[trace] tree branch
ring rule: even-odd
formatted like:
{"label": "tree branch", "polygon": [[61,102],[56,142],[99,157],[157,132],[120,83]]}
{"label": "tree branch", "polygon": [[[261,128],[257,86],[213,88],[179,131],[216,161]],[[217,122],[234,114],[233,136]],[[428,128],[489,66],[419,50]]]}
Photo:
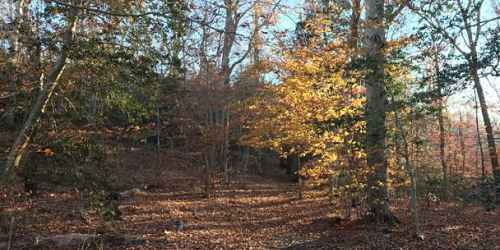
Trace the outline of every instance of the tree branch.
{"label": "tree branch", "polygon": [[404,1],[396,10],[391,13],[389,13],[386,19],[386,23],[389,24],[393,22],[396,18],[404,9],[407,5],[407,1]]}

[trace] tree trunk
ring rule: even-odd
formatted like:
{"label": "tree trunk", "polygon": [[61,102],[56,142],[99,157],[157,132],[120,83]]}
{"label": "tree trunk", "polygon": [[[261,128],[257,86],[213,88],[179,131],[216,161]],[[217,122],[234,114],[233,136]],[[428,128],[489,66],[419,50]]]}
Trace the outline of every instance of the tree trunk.
{"label": "tree trunk", "polygon": [[351,36],[350,40],[351,48],[355,49],[358,48],[359,36],[359,26],[361,11],[360,4],[360,0],[352,0],[351,21],[351,28],[350,26],[351,32]]}
{"label": "tree trunk", "polygon": [[231,181],[231,172],[230,174],[231,168],[229,159],[230,155],[229,150],[230,150],[229,146],[230,134],[230,112],[226,111],[224,111],[223,123],[224,135],[223,156],[224,176],[224,178],[225,184],[229,185]]}
{"label": "tree trunk", "polygon": [[229,84],[231,72],[230,71],[230,56],[232,48],[234,43],[236,28],[236,15],[235,17],[237,7],[233,0],[224,0],[224,4],[226,11],[225,23],[224,32],[224,37],[222,53],[222,58],[221,71],[225,85]]}
{"label": "tree trunk", "polygon": [[301,175],[301,165],[302,165],[300,160],[300,156],[297,155],[297,157],[294,157],[294,161],[296,161],[297,166],[298,184],[298,199],[301,200],[304,198],[304,183],[303,178]]}
{"label": "tree trunk", "polygon": [[443,199],[446,200],[448,199],[448,168],[446,160],[446,154],[445,149],[446,145],[445,143],[446,133],[444,124],[443,109],[444,109],[443,104],[442,105],[443,99],[439,100],[438,114],[439,132],[439,137],[440,157],[441,165],[443,176]]}
{"label": "tree trunk", "polygon": [[8,126],[14,128],[16,124],[15,118],[17,103],[17,86],[21,80],[21,73],[18,69],[22,68],[23,59],[21,46],[24,45],[22,37],[27,35],[23,28],[26,24],[26,18],[25,20],[26,10],[26,0],[16,2],[14,7],[15,11],[14,16],[14,23],[13,32],[9,33],[10,39],[10,44],[11,44],[9,56],[10,60],[11,77],[8,77],[10,95],[9,102],[3,117],[5,121]]}
{"label": "tree trunk", "polygon": [[385,58],[383,50],[385,41],[384,14],[384,0],[368,0],[366,3],[367,16],[366,33],[366,39],[368,71],[365,78],[367,89],[367,105],[366,109],[367,129],[367,162],[370,173],[368,180],[368,201],[369,211],[375,220],[379,222],[393,222],[393,217],[389,209],[387,190],[387,164],[385,152],[385,123],[386,101],[384,68]]}
{"label": "tree trunk", "polygon": [[[411,183],[411,194],[410,198],[412,218],[412,222],[415,227],[415,237],[421,237],[421,233],[420,230],[418,217],[417,200],[417,183],[415,169],[410,159],[408,145],[405,132],[398,115],[397,110],[395,113],[396,126],[399,131],[399,137],[401,138],[403,145],[403,156],[405,160],[405,169],[410,177]],[[398,147],[398,145],[395,146]]]}
{"label": "tree trunk", "polygon": [[439,140],[440,158],[441,166],[443,177],[443,191],[443,199],[446,200],[448,199],[449,187],[448,174],[448,168],[446,160],[446,132],[444,122],[445,100],[443,95],[442,90],[443,83],[439,77],[440,72],[439,57],[440,50],[435,47],[433,47],[435,55],[433,59],[433,63],[432,67],[433,71],[431,83],[433,84],[437,91],[439,96],[437,103],[437,111],[439,131]]}
{"label": "tree trunk", "polygon": [[263,153],[261,149],[257,149],[257,165],[256,163],[257,172],[260,176],[261,175],[264,173],[263,168],[263,157],[264,159]]}
{"label": "tree trunk", "polygon": [[[479,127],[479,121],[478,110],[479,106],[478,105],[477,98],[475,95],[474,99],[475,103],[475,121],[476,125],[477,141],[480,155],[481,171],[481,177],[484,178],[485,176],[485,166],[484,153],[482,145],[481,135]],[[477,94],[477,90],[476,93],[474,94]]]}
{"label": "tree trunk", "polygon": [[41,115],[45,112],[47,106],[55,89],[58,85],[60,76],[61,76],[65,66],[68,52],[73,42],[73,35],[76,28],[77,19],[75,14],[73,12],[69,19],[69,25],[63,35],[63,46],[57,59],[54,65],[47,75],[47,79],[43,79],[43,74],[40,80],[41,88],[33,107],[21,130],[18,134],[7,157],[7,161],[4,169],[2,169],[1,174],[5,176],[14,168],[19,167],[20,162],[25,150],[31,141],[34,131],[40,120]]}
{"label": "tree trunk", "polygon": [[460,111],[459,115],[460,123],[458,127],[459,141],[461,150],[462,160],[462,174],[465,178],[466,166],[466,160],[465,141],[463,127],[462,128],[463,124],[462,114]]}
{"label": "tree trunk", "polygon": [[156,134],[156,165],[159,169],[162,165],[162,160],[160,151],[161,147],[161,118],[160,109],[159,96],[157,97],[156,110],[156,122],[155,126]]}
{"label": "tree trunk", "polygon": [[477,58],[477,54],[474,47],[471,52],[471,56],[469,60],[469,67],[471,76],[473,79],[475,88],[477,93],[480,106],[482,114],[487,137],[488,150],[489,152],[492,167],[493,175],[495,182],[495,191],[496,203],[500,202],[500,170],[498,164],[498,159],[494,137],[493,131],[484,93],[480,80],[478,73],[477,64],[478,60]]}
{"label": "tree trunk", "polygon": [[9,81],[9,90],[11,94],[9,98],[9,103],[3,116],[8,127],[15,128],[16,121],[15,120],[16,113],[17,99],[17,88],[18,82],[16,68],[18,67],[12,67],[13,69],[12,76],[13,76]]}
{"label": "tree trunk", "polygon": [[212,174],[211,169],[212,168],[214,155],[212,146],[208,149],[208,154],[206,155],[205,170],[204,176],[205,178],[205,197],[209,199],[212,198],[213,186]]}
{"label": "tree trunk", "polygon": [[[252,40],[253,48],[251,52],[252,64],[258,68],[259,68],[260,60],[260,55],[262,44],[262,40],[260,34],[260,25],[259,18],[260,18],[262,14],[262,10],[259,2],[256,2],[254,7],[253,20],[253,29],[254,35]],[[260,76],[259,72],[256,72],[256,80],[258,81],[260,80]]]}
{"label": "tree trunk", "polygon": [[[231,73],[230,60],[231,51],[234,43],[235,37],[236,28],[238,20],[236,11],[238,6],[238,2],[235,3],[233,0],[224,0],[224,6],[226,10],[224,33],[223,47],[222,49],[221,74],[223,80],[224,86],[229,85]],[[224,138],[221,148],[222,155],[221,159],[223,168],[225,182],[229,182],[229,164],[228,160],[229,140],[229,114],[226,108],[226,103],[222,103],[223,107],[220,110],[222,118],[221,127]],[[217,114],[219,111],[216,110]]]}

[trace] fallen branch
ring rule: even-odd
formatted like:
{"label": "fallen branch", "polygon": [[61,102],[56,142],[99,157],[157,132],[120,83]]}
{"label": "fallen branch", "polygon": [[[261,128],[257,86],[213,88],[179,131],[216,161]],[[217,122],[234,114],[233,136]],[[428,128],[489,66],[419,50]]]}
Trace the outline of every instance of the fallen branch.
{"label": "fallen branch", "polygon": [[134,196],[144,196],[148,195],[148,193],[143,191],[138,188],[135,188],[121,192],[120,193],[120,197],[126,198]]}
{"label": "fallen branch", "polygon": [[37,236],[34,241],[34,245],[38,246],[39,245],[48,245],[60,247],[79,245],[84,244],[82,243],[92,242],[100,239],[100,235],[93,234],[89,234],[69,233],[71,234],[58,235],[43,237]]}

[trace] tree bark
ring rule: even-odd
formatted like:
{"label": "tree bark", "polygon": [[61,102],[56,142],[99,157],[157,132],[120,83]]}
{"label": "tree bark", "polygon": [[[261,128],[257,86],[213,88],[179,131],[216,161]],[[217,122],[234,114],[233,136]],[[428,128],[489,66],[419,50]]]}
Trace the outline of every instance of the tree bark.
{"label": "tree bark", "polygon": [[486,131],[488,150],[490,157],[492,167],[493,175],[495,182],[495,192],[496,202],[499,203],[500,201],[500,170],[498,164],[498,158],[491,121],[489,115],[485,97],[478,73],[477,63],[478,61],[476,49],[472,47],[471,56],[469,60],[469,64],[470,74],[474,82],[474,86],[477,93],[483,119],[484,126]]}
{"label": "tree bark", "polygon": [[[480,156],[481,170],[481,177],[484,178],[485,176],[485,166],[484,153],[482,145],[481,135],[479,125],[479,119],[478,110],[479,106],[478,105],[477,98],[475,95],[474,99],[475,103],[475,121],[476,125],[477,141],[479,149]],[[477,91],[474,93],[477,94]]]}
{"label": "tree bark", "polygon": [[294,157],[294,161],[296,161],[297,167],[298,185],[298,199],[301,200],[304,198],[304,183],[303,178],[301,175],[301,170],[302,166],[300,158],[301,157],[297,155],[297,157]]}
{"label": "tree bark", "polygon": [[369,211],[375,220],[379,222],[393,222],[393,217],[389,209],[387,189],[387,162],[385,152],[385,138],[386,130],[385,126],[386,108],[385,77],[384,67],[385,57],[383,49],[385,41],[384,12],[384,0],[367,0],[366,5],[367,15],[366,40],[368,71],[365,78],[367,89],[367,104],[366,108],[367,130],[367,140],[366,144],[367,156],[367,162],[370,173],[368,180],[368,201]]}
{"label": "tree bark", "polygon": [[[239,0],[224,0],[224,6],[226,10],[224,33],[224,38],[222,52],[221,73],[223,80],[224,86],[228,86],[230,82],[231,71],[230,62],[230,57],[232,48],[235,40],[236,30],[239,20],[239,14],[237,11]],[[221,163],[223,167],[224,175],[226,183],[229,181],[229,135],[229,113],[226,107],[226,103],[224,103],[221,112],[222,116],[221,123],[223,131],[224,137],[223,145],[221,145],[222,149],[222,156]]]}
{"label": "tree bark", "polygon": [[350,40],[351,48],[355,49],[358,47],[359,37],[359,25],[361,13],[360,2],[360,0],[352,0],[351,21],[351,28],[350,26],[351,32],[351,36]]}
{"label": "tree bark", "polygon": [[72,44],[77,21],[76,13],[72,10],[69,18],[69,24],[63,35],[63,45],[60,51],[60,53],[54,65],[47,75],[47,79],[44,79],[42,74],[40,81],[41,88],[32,109],[21,130],[18,134],[14,142],[8,155],[5,167],[1,170],[0,174],[6,176],[12,170],[19,167],[24,152],[31,141],[33,135],[40,120],[41,115],[45,112],[47,106],[55,89],[58,85],[60,77],[65,67],[69,50]]}
{"label": "tree bark", "polygon": [[446,151],[445,153],[446,146],[445,141],[446,133],[444,123],[443,110],[444,108],[442,102],[442,98],[439,102],[438,113],[439,135],[440,158],[443,177],[443,199],[446,200],[448,199],[448,168],[446,160]]}
{"label": "tree bark", "polygon": [[439,54],[441,51],[437,46],[433,46],[434,55],[431,68],[433,72],[431,76],[431,83],[437,92],[439,96],[437,103],[437,114],[439,130],[439,140],[440,158],[441,166],[443,177],[442,182],[443,180],[443,199],[446,200],[448,199],[449,184],[448,177],[449,175],[448,170],[448,166],[446,160],[446,131],[444,121],[444,114],[443,114],[446,109],[444,96],[443,91],[443,83],[439,76],[440,72],[441,72],[439,62]]}
{"label": "tree bark", "polygon": [[224,4],[226,11],[225,23],[224,32],[224,37],[222,53],[221,73],[222,73],[224,84],[227,85],[229,84],[231,72],[230,71],[230,56],[231,52],[234,42],[236,32],[236,28],[238,17],[234,14],[236,14],[237,3],[234,3],[233,0],[224,0]]}
{"label": "tree bark", "polygon": [[[418,214],[417,203],[417,182],[415,170],[410,158],[409,151],[408,143],[407,141],[405,132],[398,115],[397,110],[395,113],[396,126],[399,131],[399,136],[401,139],[403,144],[402,146],[403,152],[403,156],[405,160],[405,169],[410,177],[411,185],[411,194],[410,198],[412,218],[412,222],[415,227],[415,237],[421,237],[421,233],[420,231]],[[396,145],[397,148],[400,145]]]}
{"label": "tree bark", "polygon": [[15,3],[14,9],[15,9],[13,25],[13,31],[10,35],[10,53],[9,53],[11,68],[11,77],[8,77],[9,85],[9,90],[11,93],[9,100],[9,105],[8,105],[4,116],[6,124],[10,127],[14,128],[16,123],[15,118],[16,109],[17,103],[17,86],[21,80],[21,73],[17,71],[24,66],[22,64],[23,60],[22,51],[21,47],[23,42],[23,36],[27,36],[26,31],[23,31],[23,26],[26,25],[26,1],[22,0]]}
{"label": "tree bark", "polygon": [[462,114],[460,111],[459,116],[460,123],[458,127],[459,141],[461,150],[462,160],[462,174],[465,178],[466,166],[466,160],[465,141],[463,127],[462,128],[463,124]]}

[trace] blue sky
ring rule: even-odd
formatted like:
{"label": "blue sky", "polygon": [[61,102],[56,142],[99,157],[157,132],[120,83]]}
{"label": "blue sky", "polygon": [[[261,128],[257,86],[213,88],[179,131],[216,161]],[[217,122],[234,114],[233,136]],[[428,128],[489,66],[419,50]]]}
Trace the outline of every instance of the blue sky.
{"label": "blue sky", "polygon": [[[485,92],[491,115],[494,122],[500,125],[500,109],[496,108],[495,106],[500,104],[500,78],[496,77],[489,77],[487,78],[482,78],[481,82]],[[295,24],[299,17],[299,13],[303,13],[304,0],[284,0],[283,3],[288,6],[287,11],[281,14],[279,20],[278,24],[275,30],[288,30],[293,31],[295,28]],[[457,117],[459,112],[474,112],[471,108],[471,100],[473,100],[474,92],[470,86],[468,89],[452,96],[448,99],[450,113]],[[395,38],[392,36],[399,36],[403,33],[409,33],[417,22],[416,18],[410,16],[404,23],[402,27],[398,28],[396,32],[388,34],[388,38]],[[500,4],[500,0],[491,0],[485,2],[483,9],[483,15],[487,18],[498,16],[495,10]],[[498,28],[499,20],[495,23],[491,23],[491,25],[496,25]]]}
{"label": "blue sky", "polygon": [[[272,31],[285,31],[283,30],[294,31],[296,22],[299,20],[300,13],[303,13],[304,0],[282,0],[283,5],[287,6],[284,11],[280,15],[276,26],[272,28]],[[494,105],[498,105],[500,102],[500,78],[491,77],[480,79],[485,90],[487,98],[491,108],[490,109],[492,115],[497,122],[500,122],[500,110],[494,108]],[[473,92],[470,87],[469,89],[462,92],[449,98],[450,111],[453,113],[464,112],[471,112],[471,110],[464,109],[464,105],[472,99]],[[487,0],[483,9],[486,17],[498,15],[495,11],[495,7],[500,5],[500,0]],[[9,7],[9,0],[0,0],[0,16],[5,19],[10,13],[8,12],[12,11]],[[411,24],[416,22],[407,20],[404,25],[404,26],[397,30],[405,33],[411,30]],[[496,22],[491,25],[499,25],[499,21]],[[268,45],[272,48],[272,39]],[[387,35],[390,39],[391,34]]]}

